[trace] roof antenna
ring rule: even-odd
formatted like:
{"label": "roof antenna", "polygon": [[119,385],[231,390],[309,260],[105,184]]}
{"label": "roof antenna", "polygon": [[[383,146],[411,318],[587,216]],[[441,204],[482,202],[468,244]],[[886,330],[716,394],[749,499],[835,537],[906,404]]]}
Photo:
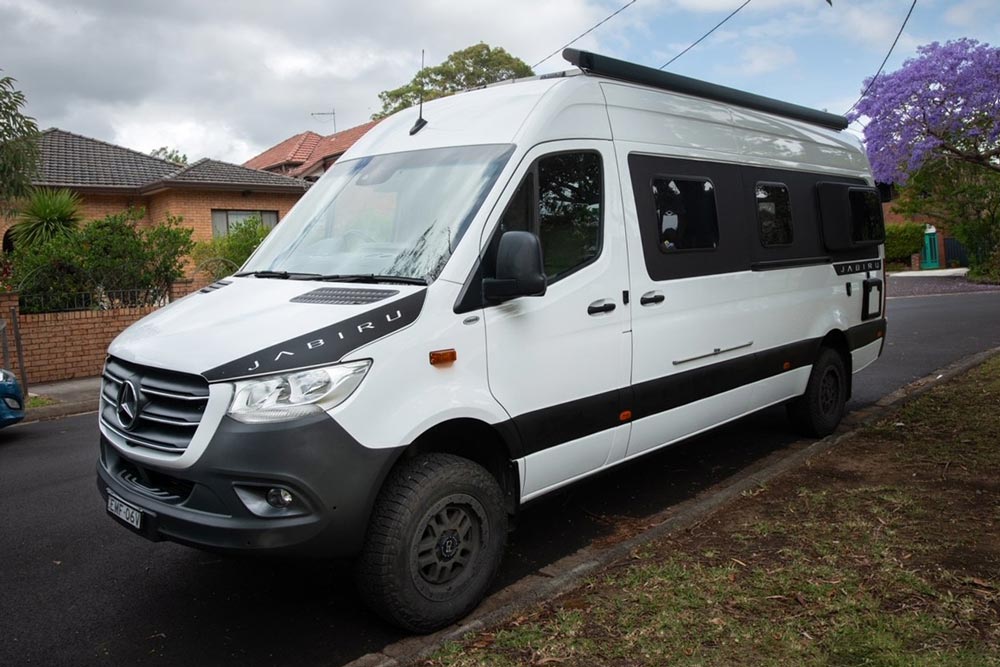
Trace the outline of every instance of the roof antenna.
{"label": "roof antenna", "polygon": [[[424,91],[422,79],[421,82],[419,104],[418,119],[408,133],[413,136],[429,123],[422,117],[422,109]],[[424,48],[421,51],[421,73],[424,68]]]}

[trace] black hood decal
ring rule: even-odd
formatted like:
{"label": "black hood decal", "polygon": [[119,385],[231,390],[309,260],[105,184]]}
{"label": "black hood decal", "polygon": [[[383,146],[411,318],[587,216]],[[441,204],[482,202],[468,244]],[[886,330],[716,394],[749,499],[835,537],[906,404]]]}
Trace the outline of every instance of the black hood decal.
{"label": "black hood decal", "polygon": [[208,382],[214,382],[267,375],[292,370],[336,363],[351,351],[403,328],[414,322],[420,314],[427,290],[422,290],[388,304],[345,320],[268,347],[202,373]]}

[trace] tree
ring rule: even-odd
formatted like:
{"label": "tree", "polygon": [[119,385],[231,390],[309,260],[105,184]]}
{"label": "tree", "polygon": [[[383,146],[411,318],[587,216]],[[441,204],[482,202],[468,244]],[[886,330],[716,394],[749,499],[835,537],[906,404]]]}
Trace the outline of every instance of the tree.
{"label": "tree", "polygon": [[422,93],[425,101],[442,97],[464,90],[507,79],[531,76],[535,73],[525,62],[499,47],[493,48],[483,42],[452,53],[443,63],[436,66],[422,68],[410,82],[398,88],[378,93],[383,108],[372,116],[372,120],[382,118],[418,103]]}
{"label": "tree", "polygon": [[980,274],[1000,268],[986,265],[993,261],[992,257],[1000,247],[1000,173],[957,158],[940,158],[928,161],[909,178],[894,206],[895,212],[912,217],[922,216],[934,224],[947,230],[960,240],[968,252],[973,273]]}
{"label": "tree", "polygon": [[150,156],[168,161],[176,164],[185,166],[188,165],[188,159],[187,155],[182,153],[177,149],[166,146],[163,146],[149,152]]}
{"label": "tree", "polygon": [[918,48],[919,57],[908,59],[898,71],[865,82],[867,91],[849,118],[870,117],[865,133],[868,153],[876,180],[902,184],[930,160],[945,158],[966,163],[980,169],[1000,173],[1000,50],[970,39],[959,39],[942,45],[936,42]]}
{"label": "tree", "polygon": [[64,237],[72,235],[76,230],[82,218],[81,209],[82,201],[79,195],[68,189],[35,188],[31,190],[22,204],[18,219],[11,230],[16,246],[33,247],[44,243],[56,237]]}
{"label": "tree", "polygon": [[197,269],[208,273],[215,279],[223,278],[238,270],[268,234],[270,230],[256,217],[251,217],[230,226],[228,234],[195,244],[192,254]]}
{"label": "tree", "polygon": [[0,77],[0,215],[8,213],[10,205],[29,191],[37,160],[37,126],[34,119],[23,114],[21,110],[26,102],[24,95],[14,87],[15,80],[8,76]]}

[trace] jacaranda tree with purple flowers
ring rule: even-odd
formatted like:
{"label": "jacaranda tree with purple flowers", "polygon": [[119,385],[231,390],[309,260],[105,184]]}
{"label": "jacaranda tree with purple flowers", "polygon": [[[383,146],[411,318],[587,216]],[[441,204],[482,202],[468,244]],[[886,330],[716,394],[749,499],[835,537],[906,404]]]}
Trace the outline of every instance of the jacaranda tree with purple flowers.
{"label": "jacaranda tree with purple flowers", "polygon": [[918,48],[918,57],[907,60],[898,71],[864,82],[868,89],[850,119],[869,118],[864,137],[875,177],[879,181],[903,185],[894,210],[908,216],[921,216],[952,232],[968,248],[974,271],[983,274],[994,273],[993,263],[1000,257],[1000,50],[967,38],[940,44],[935,42]]}
{"label": "jacaranda tree with purple flowers", "polygon": [[960,39],[942,44],[935,42],[918,48],[919,57],[908,59],[898,71],[878,77],[851,115],[851,119],[866,117],[870,119],[864,133],[868,152],[876,179],[885,182],[905,183],[909,176],[931,159],[952,158],[1000,173],[1000,49],[969,39]]}

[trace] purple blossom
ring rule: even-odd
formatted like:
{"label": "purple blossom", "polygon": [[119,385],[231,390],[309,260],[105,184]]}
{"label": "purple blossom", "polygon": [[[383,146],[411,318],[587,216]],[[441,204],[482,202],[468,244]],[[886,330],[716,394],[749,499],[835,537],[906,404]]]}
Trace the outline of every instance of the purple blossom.
{"label": "purple blossom", "polygon": [[959,39],[942,45],[936,42],[918,48],[919,56],[906,60],[899,70],[879,77],[849,116],[851,120],[867,116],[870,120],[864,134],[869,158],[877,181],[903,183],[929,159],[949,156],[1000,172],[1000,50],[972,39]]}

